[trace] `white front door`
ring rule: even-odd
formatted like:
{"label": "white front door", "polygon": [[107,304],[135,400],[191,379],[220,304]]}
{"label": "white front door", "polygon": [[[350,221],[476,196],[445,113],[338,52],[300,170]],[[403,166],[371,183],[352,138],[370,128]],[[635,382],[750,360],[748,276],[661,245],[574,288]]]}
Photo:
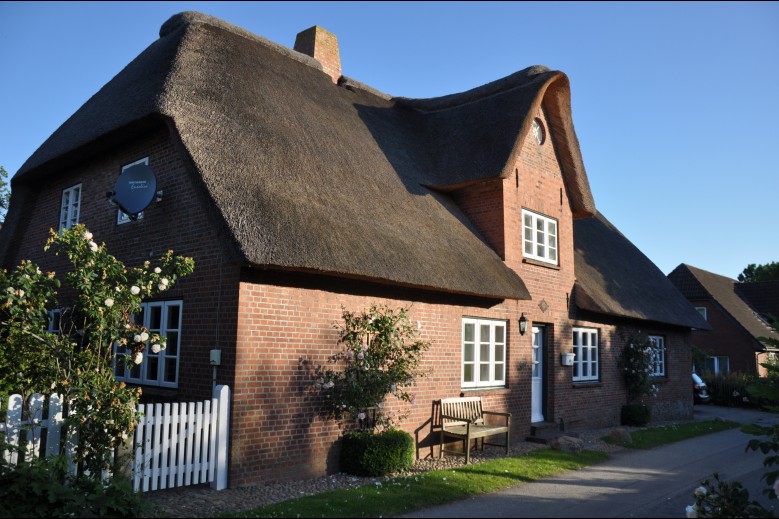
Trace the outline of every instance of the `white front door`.
{"label": "white front door", "polygon": [[532,331],[532,365],[531,388],[531,423],[540,422],[544,421],[543,408],[543,370],[544,372],[543,362],[544,328],[539,326],[533,326]]}

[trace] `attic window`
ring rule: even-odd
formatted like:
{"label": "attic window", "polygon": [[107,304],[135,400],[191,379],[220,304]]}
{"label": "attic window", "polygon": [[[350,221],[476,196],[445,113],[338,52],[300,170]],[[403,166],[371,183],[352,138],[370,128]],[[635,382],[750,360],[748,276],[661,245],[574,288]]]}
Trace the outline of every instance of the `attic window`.
{"label": "attic window", "polygon": [[538,145],[542,145],[545,141],[545,130],[542,122],[537,118],[535,118],[532,123],[532,131],[536,141]]}

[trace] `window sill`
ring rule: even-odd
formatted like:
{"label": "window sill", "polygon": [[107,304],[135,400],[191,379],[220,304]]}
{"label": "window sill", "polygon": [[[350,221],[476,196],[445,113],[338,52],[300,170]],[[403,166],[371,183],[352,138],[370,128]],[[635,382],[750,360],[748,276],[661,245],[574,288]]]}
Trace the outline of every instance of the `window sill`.
{"label": "window sill", "polygon": [[581,381],[579,382],[573,382],[571,386],[575,389],[580,389],[598,387],[603,387],[603,382],[599,381]]}
{"label": "window sill", "polygon": [[461,396],[479,396],[493,394],[509,393],[511,390],[504,386],[495,386],[493,387],[462,388],[461,389]]}
{"label": "window sill", "polygon": [[543,267],[555,270],[559,270],[562,268],[557,264],[553,264],[544,262],[537,260],[527,258],[523,258],[522,261],[523,263],[536,266]]}

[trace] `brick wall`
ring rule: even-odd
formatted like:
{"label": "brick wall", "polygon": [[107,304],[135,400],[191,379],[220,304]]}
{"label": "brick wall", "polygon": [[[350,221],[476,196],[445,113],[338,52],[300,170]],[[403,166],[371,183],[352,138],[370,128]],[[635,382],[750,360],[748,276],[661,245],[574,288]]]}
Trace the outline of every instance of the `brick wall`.
{"label": "brick wall", "polygon": [[375,304],[393,307],[410,306],[410,319],[421,323],[421,338],[432,343],[423,359],[422,367],[428,373],[411,392],[416,396],[412,406],[401,405],[390,396],[387,403],[388,411],[408,411],[409,415],[400,425],[417,440],[417,455],[422,458],[438,453],[432,448],[439,440],[432,433],[433,400],[463,395],[461,387],[461,331],[463,316],[508,320],[508,389],[467,391],[468,395],[482,395],[485,399],[485,408],[512,411],[513,437],[522,440],[529,432],[529,381],[515,367],[529,360],[529,335],[519,336],[517,302],[500,302],[384,286],[361,282],[292,274],[253,271],[245,273],[241,285],[238,326],[238,351],[236,379],[233,400],[231,484],[241,485],[272,480],[311,477],[338,470],[338,438],[341,430],[335,421],[324,420],[316,414],[321,401],[314,388],[314,367],[326,364],[328,357],[339,351],[336,325],[342,324],[342,309],[361,311]]}
{"label": "brick wall", "polygon": [[[171,248],[180,255],[195,257],[195,269],[192,275],[179,281],[173,289],[161,295],[161,299],[183,299],[182,346],[178,390],[144,387],[144,400],[168,400],[210,397],[213,372],[209,365],[209,349],[222,347],[224,359],[229,360],[234,351],[238,268],[230,264],[219,244],[218,232],[205,208],[209,206],[187,168],[182,155],[168,136],[167,129],[161,127],[146,136],[109,151],[97,158],[87,160],[49,176],[36,198],[25,204],[23,219],[28,223],[21,235],[15,257],[9,258],[8,266],[18,264],[21,259],[31,259],[44,269],[57,271],[59,279],[64,280],[63,273],[70,268],[67,259],[42,250],[50,228],[58,229],[62,190],[82,183],[80,222],[86,225],[98,243],[105,242],[109,252],[130,267],[140,266],[146,260],[155,259]],[[144,212],[144,217],[134,222],[117,225],[117,208],[107,202],[106,193],[112,190],[123,166],[149,156],[149,166],[156,174],[159,188],[165,192],[162,202],[153,202]],[[218,374],[217,383],[232,383],[232,370],[224,367]],[[66,304],[68,293],[64,288],[60,293],[62,302]]]}
{"label": "brick wall", "polygon": [[705,307],[707,311],[707,320],[713,330],[708,331],[694,331],[691,336],[695,346],[706,351],[712,356],[728,356],[731,372],[739,372],[757,375],[759,366],[755,348],[755,342],[750,334],[730,316],[718,305],[708,301],[691,302],[695,307]]}

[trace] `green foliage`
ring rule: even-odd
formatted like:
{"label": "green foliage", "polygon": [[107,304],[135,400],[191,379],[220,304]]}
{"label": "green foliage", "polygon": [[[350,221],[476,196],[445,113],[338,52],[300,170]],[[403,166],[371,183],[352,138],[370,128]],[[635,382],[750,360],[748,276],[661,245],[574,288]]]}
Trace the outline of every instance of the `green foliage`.
{"label": "green foliage", "polygon": [[[97,478],[103,469],[109,468],[114,449],[129,438],[137,422],[135,408],[141,388],[131,388],[115,380],[114,371],[115,349],[126,352],[115,361],[131,366],[142,363],[147,348],[157,352],[165,348],[165,339],[134,322],[133,315],[138,313],[143,299],[153,297],[173,286],[177,279],[192,272],[194,264],[191,258],[178,257],[170,250],[152,265],[148,260],[140,267],[127,267],[94,241],[93,236],[82,224],[58,233],[52,230],[44,250],[66,255],[74,267],[64,275],[74,304],[62,307],[56,298],[60,283],[54,272],[44,273],[33,263],[25,260],[12,272],[0,271],[0,342],[8,346],[0,350],[0,392],[21,393],[25,399],[33,392],[60,394],[68,407],[67,428],[79,437],[74,460]],[[60,328],[53,333],[48,333],[48,309],[61,308]]]}
{"label": "green foliage", "polygon": [[627,338],[619,359],[619,367],[623,375],[627,390],[628,402],[632,403],[641,402],[647,396],[656,394],[658,388],[654,383],[653,377],[655,349],[650,338],[639,331]]}
{"label": "green foliage", "polygon": [[394,418],[384,411],[384,401],[387,395],[391,394],[401,401],[412,402],[413,398],[408,391],[417,378],[425,375],[419,366],[423,354],[430,344],[419,339],[419,326],[410,324],[407,307],[395,311],[385,306],[372,305],[368,311],[354,313],[342,310],[343,326],[338,326],[342,350],[328,360],[335,368],[320,368],[316,374],[316,387],[325,395],[323,413],[326,417],[340,420],[350,417],[358,420],[362,429],[384,429],[393,427],[395,422],[402,419],[404,414]]}
{"label": "green foliage", "polygon": [[634,431],[630,434],[632,439],[631,447],[638,449],[648,449],[691,438],[719,432],[737,427],[741,424],[737,422],[718,420],[713,420],[709,421],[695,421],[687,423],[653,427]]}
{"label": "green foliage", "polygon": [[716,405],[720,405],[740,407],[755,407],[759,402],[756,394],[753,394],[749,388],[759,383],[758,377],[750,374],[732,372],[726,375],[704,372],[701,376],[707,386],[708,391],[712,398],[711,403]]}
{"label": "green foliage", "polygon": [[764,281],[779,280],[779,262],[770,262],[770,263],[758,265],[756,264],[750,264],[739,274],[737,278],[739,282],[759,282]]}
{"label": "green foliage", "polygon": [[340,467],[342,471],[360,476],[382,476],[406,470],[412,467],[415,459],[414,441],[410,434],[396,429],[389,429],[379,433],[355,431],[344,434],[341,449]]}
{"label": "green foliage", "polygon": [[727,482],[720,479],[719,474],[714,472],[711,479],[704,479],[701,486],[697,488],[694,494],[696,502],[686,508],[687,517],[710,518],[732,518],[739,517],[744,518],[773,517],[772,511],[766,509],[756,501],[749,499],[749,493],[740,482]]}
{"label": "green foliage", "polygon": [[626,404],[621,407],[621,424],[628,426],[643,426],[649,423],[651,415],[651,410],[646,404],[640,403],[636,403],[632,404]]}
{"label": "green foliage", "polygon": [[149,506],[142,496],[133,491],[131,482],[127,478],[116,476],[103,482],[91,478],[70,476],[65,473],[65,463],[63,458],[51,458],[22,463],[14,467],[4,464],[0,465],[0,517],[148,517]]}

